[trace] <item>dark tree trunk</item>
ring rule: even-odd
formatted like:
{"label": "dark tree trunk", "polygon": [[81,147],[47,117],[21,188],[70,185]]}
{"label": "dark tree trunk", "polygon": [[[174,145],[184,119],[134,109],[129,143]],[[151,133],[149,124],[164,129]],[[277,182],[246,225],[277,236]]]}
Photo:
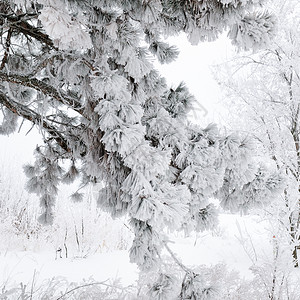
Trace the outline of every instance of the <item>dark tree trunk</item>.
{"label": "dark tree trunk", "polygon": [[298,256],[297,254],[298,246],[295,246],[293,251],[292,254],[294,262],[294,267],[299,267]]}

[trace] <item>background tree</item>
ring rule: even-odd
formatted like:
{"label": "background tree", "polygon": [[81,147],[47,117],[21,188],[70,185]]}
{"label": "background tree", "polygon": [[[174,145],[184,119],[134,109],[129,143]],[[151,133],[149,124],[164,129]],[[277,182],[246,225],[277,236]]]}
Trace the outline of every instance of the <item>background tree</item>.
{"label": "background tree", "polygon": [[[268,157],[273,163],[274,168],[278,169],[285,178],[285,187],[284,192],[267,210],[276,224],[274,230],[278,232],[277,238],[287,235],[290,242],[295,266],[298,266],[297,250],[299,246],[300,206],[300,156],[299,139],[300,105],[299,101],[300,89],[299,65],[300,61],[299,48],[300,44],[299,35],[300,25],[298,17],[299,9],[299,2],[292,1],[281,1],[269,3],[278,17],[278,31],[276,37],[267,49],[257,54],[250,54],[241,56],[235,59],[224,68],[224,73],[218,76],[220,81],[226,88],[228,98],[232,100],[230,105],[232,114],[231,118],[239,128],[243,128],[258,140],[260,144],[261,157]],[[235,115],[237,109],[239,113]]]}
{"label": "background tree", "polygon": [[[235,207],[251,206],[276,190],[279,179],[269,174],[262,176],[251,163],[251,141],[238,136],[222,136],[214,125],[203,129],[188,123],[187,114],[192,107],[194,99],[183,84],[171,90],[152,66],[150,57],[154,56],[162,63],[168,63],[177,57],[177,49],[162,41],[162,37],[185,32],[192,43],[215,39],[224,29],[229,29],[229,35],[234,43],[243,48],[260,46],[268,41],[273,32],[274,18],[267,13],[258,13],[252,9],[255,1],[116,1],[70,1],[43,0],[37,1],[2,1],[0,5],[1,46],[0,89],[0,101],[3,111],[2,133],[10,134],[18,128],[18,116],[31,122],[39,128],[45,143],[36,149],[36,162],[24,168],[29,178],[28,190],[39,195],[44,211],[39,220],[45,223],[52,223],[55,197],[60,182],[70,183],[80,176],[83,186],[89,183],[101,183],[103,187],[99,191],[99,205],[115,216],[129,214],[135,237],[130,252],[131,260],[145,270],[151,269],[160,260],[160,251],[166,240],[161,231],[166,225],[174,229],[183,228],[187,231],[210,228],[215,221],[216,210],[208,202],[209,197],[217,193],[226,196],[236,189],[246,197],[240,197]],[[184,297],[192,297],[195,289],[182,290]],[[78,190],[72,196],[75,201],[82,200],[82,195]],[[69,168],[65,171],[61,164],[69,160]],[[224,206],[234,206],[234,201],[225,201]],[[191,278],[187,277],[184,283],[191,284]],[[258,197],[253,197],[257,190]],[[259,178],[260,186],[256,183]]]}

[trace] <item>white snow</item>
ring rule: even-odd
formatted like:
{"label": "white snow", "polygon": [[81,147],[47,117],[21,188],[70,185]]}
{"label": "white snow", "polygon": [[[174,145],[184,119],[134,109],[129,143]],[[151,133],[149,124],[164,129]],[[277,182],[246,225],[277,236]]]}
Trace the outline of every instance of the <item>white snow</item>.
{"label": "white snow", "polygon": [[10,285],[19,285],[19,283],[30,284],[34,276],[37,287],[44,280],[50,279],[54,277],[65,277],[70,282],[79,282],[84,279],[88,279],[92,277],[95,281],[104,281],[110,279],[122,278],[121,282],[125,286],[132,284],[136,280],[138,275],[136,265],[129,263],[128,252],[124,250],[122,251],[114,251],[107,253],[99,253],[92,255],[87,258],[59,258],[55,259],[55,251],[44,251],[40,252],[28,251],[19,252],[13,251],[8,252],[2,251],[0,254],[0,286],[6,282]]}
{"label": "white snow", "polygon": [[[120,278],[123,285],[126,286],[134,283],[138,277],[138,270],[135,264],[130,264],[128,251],[124,250],[96,253],[85,258],[76,257],[74,253],[71,258],[56,258],[56,254],[55,250],[44,249],[36,251],[7,251],[1,248],[0,255],[0,283],[17,284],[21,282],[28,284],[34,277],[37,284],[42,281],[54,277],[65,277],[71,282],[78,282],[91,277],[96,281],[101,281]],[[258,222],[256,217],[242,217],[234,215],[221,214],[219,230],[212,233],[206,232],[188,238],[180,237],[178,233],[172,239],[174,243],[170,243],[170,248],[181,258],[183,263],[189,266],[205,265],[210,266],[223,262],[231,269],[239,271],[243,277],[251,278],[252,274],[248,268],[253,264],[244,250],[240,239],[251,237],[254,248],[258,256],[272,256],[273,249],[270,240],[270,235],[266,228],[266,223]],[[242,234],[239,232],[237,224],[239,224]]]}

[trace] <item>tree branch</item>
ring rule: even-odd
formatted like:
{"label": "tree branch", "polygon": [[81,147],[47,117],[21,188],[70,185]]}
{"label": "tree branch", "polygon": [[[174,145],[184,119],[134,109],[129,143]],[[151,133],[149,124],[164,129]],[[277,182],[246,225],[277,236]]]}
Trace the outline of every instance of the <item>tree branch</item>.
{"label": "tree branch", "polygon": [[10,99],[4,94],[0,91],[0,103],[6,107],[7,109],[16,114],[32,122],[33,124],[42,126],[48,133],[51,137],[53,137],[60,147],[66,151],[66,152],[70,153],[71,151],[66,140],[59,132],[57,128],[51,125],[47,122],[38,114],[25,106]]}
{"label": "tree branch", "polygon": [[4,54],[0,67],[0,71],[4,68],[6,63],[7,63],[9,52],[10,47],[11,43],[11,39],[13,31],[13,30],[11,27],[8,31],[5,43],[5,50]]}
{"label": "tree branch", "polygon": [[46,84],[46,83],[35,78],[29,78],[31,77],[15,74],[11,74],[9,75],[2,72],[0,72],[0,79],[3,81],[19,84],[23,86],[29,87],[41,92],[44,94],[49,96],[63,104],[73,108],[73,109],[81,115],[84,116],[84,110],[81,103],[78,100],[67,95],[63,92],[58,92],[55,88],[50,85]]}
{"label": "tree branch", "polygon": [[[35,14],[25,14],[17,16],[9,15],[4,15],[0,13],[0,23],[4,21],[5,18],[9,23],[10,29],[13,29],[18,32],[22,33],[26,36],[29,36],[39,41],[40,43],[45,44],[51,48],[59,52],[59,48],[55,46],[52,40],[47,34],[43,33],[40,29],[29,24],[29,23],[22,19],[23,18],[27,17],[28,18],[36,17],[39,15]],[[87,60],[83,58],[81,58],[84,64],[88,67],[93,71],[97,70],[96,69],[92,64],[92,63]]]}
{"label": "tree branch", "polygon": [[25,20],[29,18],[37,18],[39,14],[24,14],[16,16],[17,15],[6,15],[0,14],[0,21],[4,22],[5,24],[5,19],[8,23],[9,27],[14,29],[18,32],[25,34],[23,35],[29,36],[37,40],[53,49],[58,50],[58,48],[54,46],[53,42],[49,36],[41,31],[40,29],[33,26],[27,22]]}

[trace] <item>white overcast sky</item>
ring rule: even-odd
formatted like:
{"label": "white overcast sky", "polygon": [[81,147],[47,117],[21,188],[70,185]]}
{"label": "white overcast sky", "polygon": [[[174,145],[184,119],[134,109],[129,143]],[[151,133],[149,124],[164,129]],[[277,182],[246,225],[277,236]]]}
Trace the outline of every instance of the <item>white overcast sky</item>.
{"label": "white overcast sky", "polygon": [[215,65],[230,59],[234,53],[234,48],[225,34],[217,40],[218,41],[201,43],[196,46],[192,46],[184,35],[174,38],[169,38],[168,41],[171,45],[175,45],[179,48],[180,52],[178,59],[174,62],[170,64],[156,65],[160,72],[167,80],[168,84],[175,87],[182,81],[186,83],[190,91],[196,98],[199,104],[195,114],[198,117],[197,122],[204,126],[213,122],[223,125],[222,120],[221,113],[224,109],[219,105],[222,100],[220,88],[214,79],[211,70],[211,66]]}

